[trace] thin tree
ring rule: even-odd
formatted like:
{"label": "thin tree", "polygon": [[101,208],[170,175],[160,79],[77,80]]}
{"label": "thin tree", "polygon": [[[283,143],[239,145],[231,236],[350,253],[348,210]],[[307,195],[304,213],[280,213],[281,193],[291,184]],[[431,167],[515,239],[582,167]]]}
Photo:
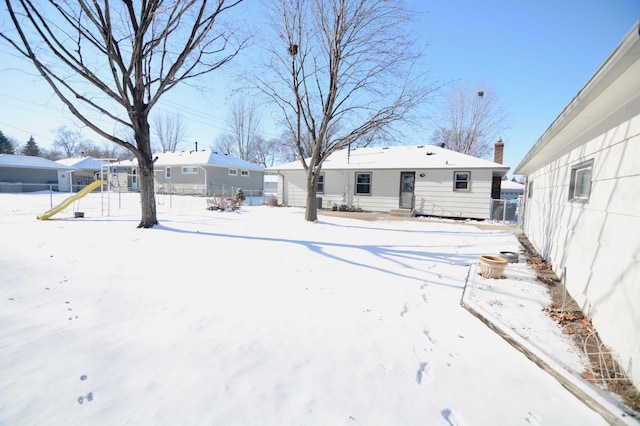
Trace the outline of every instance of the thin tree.
{"label": "thin tree", "polygon": [[306,221],[317,220],[317,185],[323,163],[334,151],[356,144],[364,146],[383,139],[387,144],[393,140],[393,125],[410,120],[417,107],[424,103],[435,89],[427,76],[414,74],[413,70],[423,51],[411,38],[409,32],[413,16],[404,6],[402,0],[274,0],[269,8],[272,21],[277,34],[271,39],[269,65],[271,79],[258,77],[259,86],[281,110],[284,121],[294,137],[294,145],[306,174]]}
{"label": "thin tree", "polygon": [[54,146],[61,149],[66,157],[73,157],[79,155],[81,150],[81,145],[87,141],[79,130],[72,130],[63,125],[54,130],[55,137],[53,143]]}
{"label": "thin tree", "polygon": [[[220,21],[229,11],[244,0],[202,0],[144,1],[124,0],[112,3],[81,0],[70,2],[60,2],[53,0],[5,0],[6,10],[15,28],[15,32],[0,31],[0,37],[31,61],[58,97],[78,120],[104,138],[126,148],[137,159],[139,167],[141,203],[141,220],[138,227],[150,228],[157,224],[152,154],[149,121],[150,113],[162,95],[180,83],[218,69],[233,59],[245,45],[245,40],[236,41],[234,33]],[[130,131],[135,139],[131,142],[117,136]]]}
{"label": "thin tree", "polygon": [[180,115],[181,114],[165,114],[154,117],[152,121],[152,127],[163,152],[174,152],[184,140],[187,132],[186,127]]}
{"label": "thin tree", "polygon": [[449,91],[445,97],[445,106],[441,109],[442,113],[436,122],[436,128],[431,139],[433,143],[454,151],[482,158],[488,156],[492,151],[494,142],[503,130],[507,128],[509,116],[504,107],[500,102],[494,90],[486,84],[478,84],[475,89],[466,84],[456,83],[451,86]]}
{"label": "thin tree", "polygon": [[255,103],[247,100],[244,97],[240,96],[235,98],[231,104],[229,114],[226,121],[228,131],[235,141],[237,156],[241,159],[251,161],[252,153],[257,142],[259,126],[260,126],[261,115]]}

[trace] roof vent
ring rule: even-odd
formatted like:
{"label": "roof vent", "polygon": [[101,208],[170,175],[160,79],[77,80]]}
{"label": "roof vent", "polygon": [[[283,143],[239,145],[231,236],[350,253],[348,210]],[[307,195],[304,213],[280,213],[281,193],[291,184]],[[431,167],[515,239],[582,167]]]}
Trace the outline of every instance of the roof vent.
{"label": "roof vent", "polygon": [[384,150],[389,149],[389,147],[387,146],[381,148]]}
{"label": "roof vent", "polygon": [[418,145],[417,148],[419,149],[424,148],[424,145]]}
{"label": "roof vent", "polygon": [[425,153],[427,154],[425,155],[429,156],[434,155],[434,153],[430,151],[429,151]]}

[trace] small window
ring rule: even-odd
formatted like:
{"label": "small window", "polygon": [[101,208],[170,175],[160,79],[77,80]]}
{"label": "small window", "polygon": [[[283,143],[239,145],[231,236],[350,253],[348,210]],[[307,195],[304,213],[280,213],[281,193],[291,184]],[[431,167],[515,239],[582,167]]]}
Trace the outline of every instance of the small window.
{"label": "small window", "polygon": [[356,173],[356,184],[355,193],[359,195],[371,195],[371,173],[367,172],[368,173]]}
{"label": "small window", "polygon": [[578,165],[571,167],[571,178],[569,190],[569,201],[588,202],[589,200],[591,187],[591,183],[593,160],[592,160],[578,164]]}
{"label": "small window", "polygon": [[238,170],[236,169],[228,169],[228,175],[231,176],[237,176],[238,174]]}
{"label": "small window", "polygon": [[249,177],[250,175],[249,171],[247,170],[241,170],[241,176],[245,177]]}
{"label": "small window", "polygon": [[182,167],[182,173],[185,174],[198,174],[199,169],[198,168],[197,166],[192,166],[188,167]]}
{"label": "small window", "polygon": [[317,193],[324,193],[324,173],[321,173],[318,178],[317,189]]}
{"label": "small window", "polygon": [[171,179],[171,167],[167,167],[165,170],[165,178],[170,179]]}
{"label": "small window", "polygon": [[532,198],[533,190],[533,180],[531,181],[529,181],[528,186],[527,194],[527,198]]}
{"label": "small window", "polygon": [[470,187],[470,172],[467,171],[463,172],[454,172],[454,191],[468,191]]}

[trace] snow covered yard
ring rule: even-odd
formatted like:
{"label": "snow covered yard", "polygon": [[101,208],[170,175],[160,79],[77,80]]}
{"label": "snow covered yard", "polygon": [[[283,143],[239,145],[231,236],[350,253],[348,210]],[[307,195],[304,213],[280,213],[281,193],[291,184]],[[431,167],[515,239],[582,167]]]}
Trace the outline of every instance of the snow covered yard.
{"label": "snow covered yard", "polygon": [[[35,217],[50,208],[49,194],[0,194],[0,382],[0,424],[95,425],[295,425],[486,425],[527,425],[606,424],[605,420],[459,305],[467,277],[479,255],[519,249],[516,237],[505,231],[484,231],[467,225],[421,221],[371,221],[324,216],[316,223],[306,223],[301,209],[246,206],[236,212],[208,212],[204,198],[158,196],[159,227],[138,230],[139,210],[138,194],[111,194],[107,205],[101,193],[92,193],[78,203],[86,218],[74,220],[71,208],[44,222]],[[523,305],[501,306],[500,316],[519,316],[543,329],[554,324],[541,312],[522,311]]]}

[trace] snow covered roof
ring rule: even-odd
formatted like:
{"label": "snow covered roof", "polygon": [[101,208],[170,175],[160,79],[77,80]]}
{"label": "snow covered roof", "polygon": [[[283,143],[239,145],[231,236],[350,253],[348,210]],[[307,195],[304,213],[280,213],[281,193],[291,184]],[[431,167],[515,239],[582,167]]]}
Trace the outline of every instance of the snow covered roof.
{"label": "snow covered roof", "polygon": [[516,182],[509,180],[502,180],[501,183],[501,190],[506,191],[518,191],[523,192],[524,190],[524,184]]}
{"label": "snow covered roof", "polygon": [[56,170],[72,170],[73,168],[67,166],[47,159],[42,157],[18,155],[6,154],[0,154],[0,167],[22,168],[33,169]]}
{"label": "snow covered roof", "polygon": [[201,150],[197,151],[193,150],[189,151],[169,152],[154,154],[158,158],[155,163],[155,166],[173,166],[196,165],[210,165],[224,167],[229,167],[260,171],[264,170],[264,167],[241,159],[209,150]]}
{"label": "snow covered roof", "polygon": [[57,160],[56,163],[62,164],[73,168],[77,170],[87,170],[100,171],[102,165],[108,162],[105,160],[100,160],[90,156],[85,156],[83,157],[67,158],[65,159]]}
{"label": "snow covered roof", "polygon": [[[431,145],[403,146],[359,148],[350,150],[346,149],[334,152],[323,164],[322,169],[329,170],[351,169],[356,170],[381,169],[462,169],[489,169],[505,173],[509,170],[509,167],[501,164]],[[299,170],[303,168],[299,160],[289,163],[272,167],[267,170]]]}

